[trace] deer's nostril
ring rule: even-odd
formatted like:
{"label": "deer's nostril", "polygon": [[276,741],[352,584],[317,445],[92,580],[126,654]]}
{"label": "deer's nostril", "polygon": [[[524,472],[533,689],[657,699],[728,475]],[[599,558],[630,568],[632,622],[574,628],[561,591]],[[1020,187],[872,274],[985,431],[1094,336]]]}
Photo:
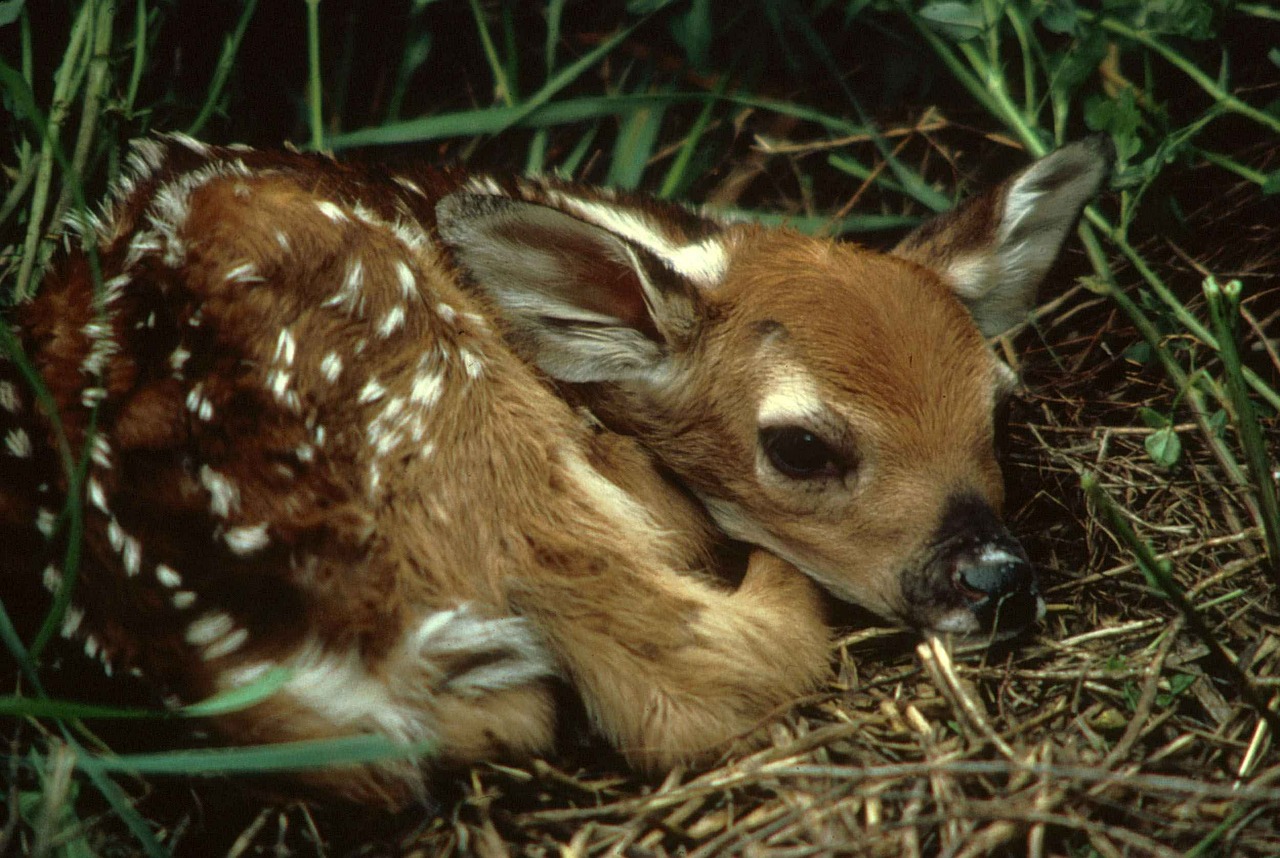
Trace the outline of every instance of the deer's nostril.
{"label": "deer's nostril", "polygon": [[1027,587],[1032,579],[1029,565],[1024,559],[1001,548],[988,547],[975,558],[958,561],[953,580],[976,601],[990,597],[997,597],[1018,589]]}
{"label": "deer's nostril", "polygon": [[952,582],[969,603],[968,607],[982,630],[1014,633],[1036,622],[1042,610],[1035,573],[1015,544],[1008,542],[993,541],[974,551],[963,553],[953,561]]}

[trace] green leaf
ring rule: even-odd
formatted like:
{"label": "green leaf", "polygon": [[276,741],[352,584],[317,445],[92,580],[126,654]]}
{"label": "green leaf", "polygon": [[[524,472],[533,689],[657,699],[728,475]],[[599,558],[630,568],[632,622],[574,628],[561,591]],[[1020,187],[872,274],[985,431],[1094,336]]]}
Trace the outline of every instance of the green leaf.
{"label": "green leaf", "polygon": [[1170,689],[1166,692],[1159,693],[1156,697],[1156,704],[1161,708],[1167,708],[1174,703],[1175,699],[1191,687],[1198,678],[1192,674],[1178,673],[1173,675],[1169,680]]}
{"label": "green leaf", "polygon": [[1219,409],[1210,415],[1207,421],[1207,425],[1216,437],[1220,438],[1224,437],[1225,428],[1228,421],[1228,417],[1227,412],[1223,409]]}
{"label": "green leaf", "polygon": [[1153,351],[1149,343],[1144,341],[1135,343],[1123,351],[1123,357],[1127,360],[1140,364],[1146,364],[1150,362],[1153,356]]}
{"label": "green leaf", "polygon": [[712,21],[710,0],[693,0],[687,13],[673,18],[670,29],[673,38],[684,51],[691,66],[700,73],[705,73],[709,70],[710,51],[715,29]]}
{"label": "green leaf", "polygon": [[1148,428],[1157,429],[1161,429],[1171,426],[1171,419],[1159,412],[1147,407],[1140,407],[1138,413],[1139,417]]}
{"label": "green leaf", "polygon": [[17,20],[25,4],[25,0],[4,0],[4,2],[0,2],[0,27],[11,24]]}
{"label": "green leaf", "polygon": [[1263,195],[1272,195],[1280,192],[1280,170],[1276,170],[1269,174],[1266,178],[1261,187]]}
{"label": "green leaf", "polygon": [[1052,0],[1040,14],[1039,21],[1046,29],[1053,33],[1064,35],[1073,33],[1077,31],[1079,20],[1078,10],[1076,4],[1070,0]]}
{"label": "green leaf", "polygon": [[942,2],[931,3],[920,10],[919,15],[930,27],[943,36],[957,42],[966,41],[980,37],[988,26],[980,7],[974,3],[964,3],[957,0],[942,0]]}
{"label": "green leaf", "polygon": [[1074,40],[1067,49],[1053,52],[1049,58],[1050,73],[1049,84],[1053,91],[1065,99],[1070,97],[1086,82],[1090,80],[1096,75],[1099,64],[1105,56],[1108,48],[1108,41],[1103,30],[1091,30]]}
{"label": "green leaf", "polygon": [[1144,442],[1144,446],[1148,454],[1155,463],[1164,468],[1172,468],[1178,461],[1181,454],[1181,443],[1177,434],[1170,425],[1147,436]]}

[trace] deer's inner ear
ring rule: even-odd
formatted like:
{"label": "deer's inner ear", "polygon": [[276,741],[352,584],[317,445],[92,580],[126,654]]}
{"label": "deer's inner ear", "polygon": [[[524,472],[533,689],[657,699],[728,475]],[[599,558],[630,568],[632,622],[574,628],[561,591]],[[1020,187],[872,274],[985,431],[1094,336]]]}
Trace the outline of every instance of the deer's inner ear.
{"label": "deer's inner ear", "polygon": [[937,270],[967,306],[984,335],[994,336],[1023,321],[1034,303],[1036,289],[1056,257],[1068,233],[1109,172],[1115,155],[1109,138],[1100,135],[1063,147],[1032,164],[999,186],[927,222],[901,241],[893,253]]}
{"label": "deer's inner ear", "polygon": [[[492,195],[459,192],[445,198],[437,205],[438,231],[470,279],[493,300],[512,325],[532,361],[556,379],[572,382],[602,382],[650,378],[660,373],[672,342],[687,335],[701,317],[698,288],[651,248],[632,239],[638,227],[620,213],[612,219],[629,228],[625,231],[586,221],[548,205]],[[649,245],[659,241],[648,233]]]}

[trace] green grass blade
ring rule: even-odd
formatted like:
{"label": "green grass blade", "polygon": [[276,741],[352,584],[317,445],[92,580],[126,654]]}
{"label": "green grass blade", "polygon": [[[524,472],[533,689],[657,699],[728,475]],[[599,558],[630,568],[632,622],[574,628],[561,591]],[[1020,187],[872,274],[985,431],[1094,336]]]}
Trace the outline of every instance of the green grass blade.
{"label": "green grass blade", "polygon": [[153,858],[166,858],[170,853],[157,839],[151,827],[134,806],[132,802],[116,782],[110,778],[104,768],[73,739],[68,736],[68,741],[76,751],[76,764],[85,774],[149,856]]}
{"label": "green grass blade", "polygon": [[[0,716],[97,720],[155,720],[211,717],[246,709],[272,696],[287,684],[292,674],[287,668],[275,668],[250,685],[219,693],[201,702],[173,710],[116,707],[42,698],[36,699],[12,695],[0,696]],[[13,649],[14,634],[8,616],[0,612],[0,636],[17,657],[20,651]]]}
{"label": "green grass blade", "polygon": [[665,111],[660,105],[638,107],[625,118],[613,148],[609,171],[606,178],[606,185],[631,190],[639,186],[654,150]]}
{"label": "green grass blade", "polygon": [[1280,732],[1280,715],[1270,708],[1250,677],[1224,648],[1165,565],[1159,561],[1151,547],[1138,536],[1094,474],[1084,472],[1080,477],[1082,487],[1094,508],[1123,545],[1130,551],[1148,583],[1182,614],[1188,627],[1207,647],[1213,660],[1222,672],[1227,674],[1244,699],[1267,724],[1273,732]]}
{"label": "green grass blade", "polygon": [[192,749],[168,752],[111,756],[93,754],[76,763],[87,770],[90,764],[105,773],[199,777],[260,774],[271,772],[294,771],[366,764],[395,759],[421,759],[434,751],[434,742],[404,744],[380,735],[354,735],[335,739],[312,740],[244,747]]}
{"label": "green grass blade", "polygon": [[218,64],[215,69],[200,112],[187,129],[188,134],[198,137],[217,108],[236,60],[246,28],[256,9],[257,0],[246,0],[234,31],[226,37]]}
{"label": "green grass blade", "polygon": [[1216,333],[1226,381],[1227,392],[1233,408],[1236,427],[1249,465],[1251,481],[1258,498],[1269,563],[1273,576],[1280,585],[1280,506],[1278,502],[1274,477],[1275,465],[1268,452],[1264,435],[1248,393],[1238,348],[1238,324],[1241,284],[1237,279],[1221,285],[1212,277],[1207,277],[1203,284],[1212,323]]}
{"label": "green grass blade", "polygon": [[308,92],[309,124],[311,137],[310,148],[314,151],[323,151],[324,145],[322,90],[322,80],[320,66],[319,21],[319,0],[305,0],[307,16],[308,74]]}

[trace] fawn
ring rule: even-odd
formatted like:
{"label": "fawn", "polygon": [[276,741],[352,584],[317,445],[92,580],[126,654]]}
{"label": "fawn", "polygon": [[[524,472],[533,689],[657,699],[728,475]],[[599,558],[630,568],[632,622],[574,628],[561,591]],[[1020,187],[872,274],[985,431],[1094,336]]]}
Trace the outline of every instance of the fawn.
{"label": "fawn", "polygon": [[[1109,143],[1093,138],[1061,149],[910,235],[889,254],[693,213],[681,207],[542,178],[500,178],[429,169],[392,172],[306,154],[213,146],[178,135],[136,142],[124,177],[101,214],[82,219],[33,301],[14,309],[12,326],[54,409],[42,405],[12,359],[0,363],[0,571],[10,581],[40,577],[52,592],[63,588],[70,478],[60,450],[85,451],[83,551],[62,630],[110,669],[131,671],[181,703],[247,685],[277,665],[292,671],[279,693],[213,722],[224,740],[242,744],[365,733],[436,743],[439,765],[548,752],[554,736],[553,686],[568,683],[601,734],[640,768],[657,769],[713,756],[818,682],[827,670],[828,633],[819,590],[920,628],[964,633],[1019,630],[1044,608],[1024,552],[999,521],[1003,485],[993,450],[993,408],[1013,379],[983,339],[1019,322],[1069,230],[1109,169]],[[308,782],[351,800],[397,807],[422,789],[420,766],[403,760],[306,775]],[[716,563],[727,538],[752,546],[742,583],[732,586]]]}

